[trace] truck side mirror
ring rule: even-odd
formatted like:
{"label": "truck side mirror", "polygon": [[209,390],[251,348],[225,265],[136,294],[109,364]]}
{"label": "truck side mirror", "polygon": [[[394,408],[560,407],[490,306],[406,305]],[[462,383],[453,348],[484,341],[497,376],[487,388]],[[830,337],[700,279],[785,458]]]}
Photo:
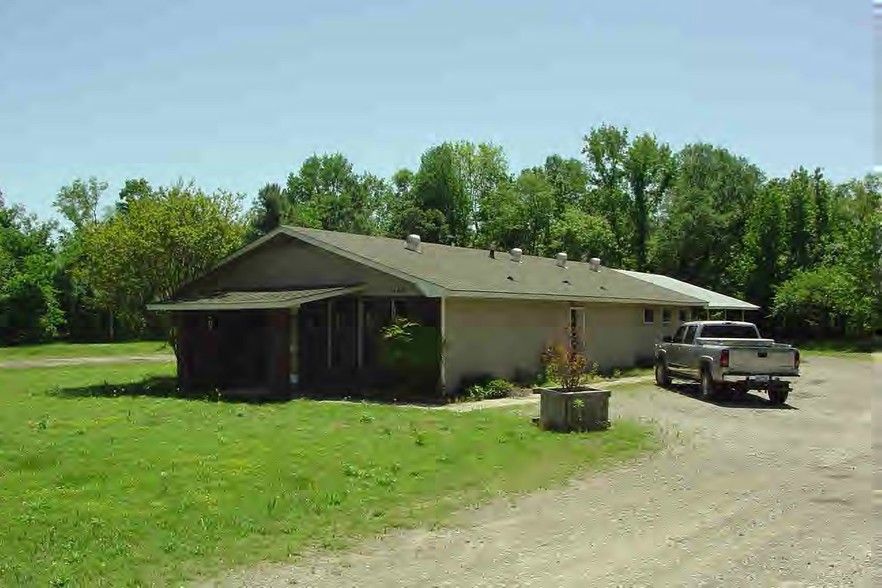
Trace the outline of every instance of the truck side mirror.
{"label": "truck side mirror", "polygon": [[662,341],[666,343],[670,343],[673,342],[673,337],[668,335],[664,336],[663,335]]}

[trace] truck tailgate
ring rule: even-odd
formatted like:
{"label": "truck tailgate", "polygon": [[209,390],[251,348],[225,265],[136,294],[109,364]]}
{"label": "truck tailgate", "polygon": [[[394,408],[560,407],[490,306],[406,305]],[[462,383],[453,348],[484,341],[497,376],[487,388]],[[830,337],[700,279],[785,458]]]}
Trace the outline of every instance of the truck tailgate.
{"label": "truck tailgate", "polygon": [[787,348],[767,347],[731,347],[729,354],[729,371],[750,374],[783,374],[796,372],[795,361],[795,350]]}

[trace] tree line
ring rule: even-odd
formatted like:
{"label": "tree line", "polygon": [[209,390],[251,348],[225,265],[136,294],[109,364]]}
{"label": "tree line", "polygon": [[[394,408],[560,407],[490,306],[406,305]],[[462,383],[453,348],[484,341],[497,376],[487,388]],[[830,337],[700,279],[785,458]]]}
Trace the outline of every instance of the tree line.
{"label": "tree line", "polygon": [[80,340],[135,337],[161,333],[163,319],[144,311],[145,302],[165,297],[239,247],[283,224],[400,238],[415,232],[425,241],[461,246],[506,249],[519,246],[527,254],[550,256],[565,250],[572,260],[600,256],[608,266],[660,273],[750,301],[763,307],[760,323],[779,334],[814,336],[865,335],[882,326],[882,178],[877,174],[833,183],[820,169],[797,168],[787,177],[771,178],[747,159],[710,143],[689,144],[677,151],[649,133],[634,135],[627,129],[603,124],[587,132],[579,157],[548,156],[542,164],[513,173],[502,147],[488,143],[446,142],[426,149],[416,170],[400,169],[388,179],[357,171],[343,154],[312,155],[283,181],[266,183],[248,206],[246,196],[220,190],[208,194],[190,182],[154,187],[144,178],[126,180],[113,206],[98,210],[107,184],[92,177],[60,188],[53,203],[64,224],[39,219],[20,206],[5,205],[0,194],[0,341],[5,344],[65,337]]}

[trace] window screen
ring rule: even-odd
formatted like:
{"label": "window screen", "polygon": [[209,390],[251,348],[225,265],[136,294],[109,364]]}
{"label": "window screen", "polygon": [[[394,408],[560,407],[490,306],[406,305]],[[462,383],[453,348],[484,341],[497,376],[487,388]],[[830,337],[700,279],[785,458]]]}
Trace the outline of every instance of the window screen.
{"label": "window screen", "polygon": [[645,324],[650,324],[654,323],[654,309],[646,308],[644,311],[644,319],[643,319]]}

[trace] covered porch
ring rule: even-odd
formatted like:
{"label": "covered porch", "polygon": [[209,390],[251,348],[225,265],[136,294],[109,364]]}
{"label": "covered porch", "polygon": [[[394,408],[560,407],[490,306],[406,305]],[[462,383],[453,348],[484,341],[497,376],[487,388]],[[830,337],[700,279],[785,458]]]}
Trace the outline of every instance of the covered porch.
{"label": "covered porch", "polygon": [[367,390],[386,389],[406,384],[409,378],[400,365],[391,362],[382,338],[382,330],[396,318],[406,318],[418,325],[417,329],[426,340],[438,339],[436,356],[420,369],[419,385],[422,392],[435,392],[440,382],[440,298],[362,296],[360,286],[274,291],[224,292],[189,300],[179,300],[149,306],[151,310],[171,312],[176,332],[176,349],[179,386],[188,391],[217,391],[229,396],[264,398],[285,398],[294,391],[310,393],[363,393]]}

